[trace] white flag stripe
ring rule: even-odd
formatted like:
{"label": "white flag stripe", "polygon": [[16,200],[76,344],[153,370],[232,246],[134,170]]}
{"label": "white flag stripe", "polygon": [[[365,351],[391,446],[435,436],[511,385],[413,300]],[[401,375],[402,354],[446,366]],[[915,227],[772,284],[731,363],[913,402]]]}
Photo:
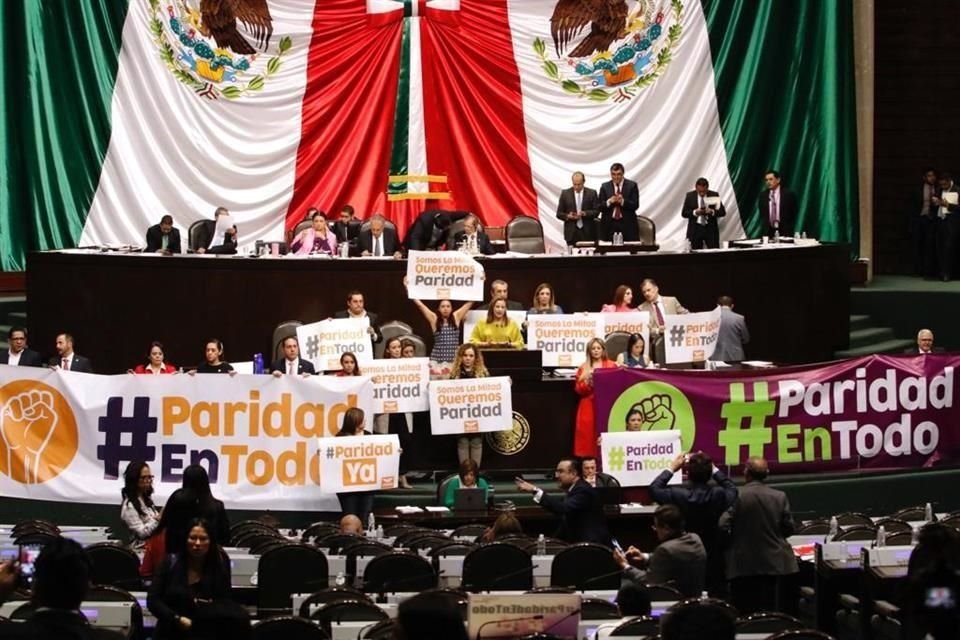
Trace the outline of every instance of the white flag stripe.
{"label": "white flag stripe", "polygon": [[[422,66],[421,27],[421,19],[414,18],[409,21],[410,31],[410,54],[411,58],[409,68],[410,75],[409,90],[408,133],[408,175],[426,175],[428,171],[426,145]],[[408,186],[408,191],[415,193],[424,193],[428,191],[429,184],[412,182]]]}

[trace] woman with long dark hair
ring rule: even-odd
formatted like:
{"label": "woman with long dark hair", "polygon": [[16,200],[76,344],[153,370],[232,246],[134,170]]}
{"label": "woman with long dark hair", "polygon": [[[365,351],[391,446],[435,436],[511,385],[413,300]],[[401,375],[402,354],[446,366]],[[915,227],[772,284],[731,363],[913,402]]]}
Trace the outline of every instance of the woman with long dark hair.
{"label": "woman with long dark hair", "polygon": [[351,352],[344,352],[341,356],[339,360],[342,369],[335,374],[338,377],[361,376],[362,374],[355,354]]}
{"label": "woman with long dark hair", "polygon": [[182,478],[182,487],[192,492],[197,501],[197,512],[195,516],[205,518],[213,528],[210,532],[216,543],[222,546],[229,544],[230,536],[229,522],[223,502],[215,498],[211,493],[209,477],[205,468],[198,464],[191,464],[184,470]]}
{"label": "woman with long dark hair", "polygon": [[150,375],[171,374],[176,373],[177,369],[171,364],[165,361],[165,351],[162,343],[155,341],[151,343],[146,362],[139,364],[133,369],[128,371],[129,373]]}
{"label": "woman with long dark hair", "polygon": [[[350,514],[356,515],[364,524],[367,520],[368,515],[372,513],[375,491],[352,492],[336,493],[341,506],[342,516]],[[365,434],[365,414],[363,410],[352,406],[344,414],[340,430],[336,433],[335,437],[359,436]]]}
{"label": "woman with long dark hair", "polygon": [[122,490],[121,518],[131,534],[130,545],[134,550],[142,549],[146,540],[153,535],[159,524],[159,510],[152,501],[153,487],[153,476],[150,468],[145,461],[135,461],[128,464],[124,472],[124,486]]}
{"label": "woman with long dark hair", "polygon": [[[434,333],[434,341],[430,356],[430,361],[447,363],[452,362],[459,344],[459,333],[463,320],[475,303],[471,301],[466,302],[455,309],[451,300],[447,299],[438,300],[436,311],[432,310],[421,301],[413,298],[412,301],[425,319]],[[406,276],[404,278],[404,286],[408,284]]]}

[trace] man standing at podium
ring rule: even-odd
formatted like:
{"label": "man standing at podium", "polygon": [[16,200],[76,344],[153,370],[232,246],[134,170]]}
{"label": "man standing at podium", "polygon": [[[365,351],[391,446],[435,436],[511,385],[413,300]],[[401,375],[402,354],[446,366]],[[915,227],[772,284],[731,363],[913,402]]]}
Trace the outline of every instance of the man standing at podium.
{"label": "man standing at podium", "polygon": [[798,207],[798,201],[796,193],[782,186],[779,172],[770,168],[765,175],[765,180],[768,188],[760,194],[758,203],[761,221],[763,236],[773,237],[778,230],[780,236],[792,236],[795,229]]}
{"label": "man standing at podium", "polygon": [[695,190],[686,193],[681,215],[688,220],[686,236],[694,250],[705,248],[719,248],[719,233],[718,218],[726,216],[726,212],[721,202],[711,206],[708,202],[708,198],[719,198],[719,193],[709,190],[709,184],[707,178],[699,177],[695,184]]}
{"label": "man standing at podium", "polygon": [[564,221],[564,237],[567,245],[573,245],[581,241],[592,241],[596,239],[595,220],[599,206],[598,197],[596,191],[585,187],[585,175],[577,170],[572,176],[572,187],[561,191],[556,213],[557,218]]}
{"label": "man standing at podium", "polygon": [[639,191],[637,183],[624,178],[624,166],[620,163],[614,163],[610,170],[611,180],[602,184],[599,192],[600,208],[600,239],[610,241],[616,232],[622,233],[624,241],[639,241],[639,230],[637,224],[637,211],[639,207]]}

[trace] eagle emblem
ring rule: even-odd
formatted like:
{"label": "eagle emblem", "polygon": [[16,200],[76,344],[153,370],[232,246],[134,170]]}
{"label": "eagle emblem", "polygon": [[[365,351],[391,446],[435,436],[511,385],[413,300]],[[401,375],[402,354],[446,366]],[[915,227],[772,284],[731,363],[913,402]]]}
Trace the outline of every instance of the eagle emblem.
{"label": "eagle emblem", "polygon": [[546,75],[567,93],[598,102],[613,100],[620,102],[629,101],[641,89],[652,84],[665,70],[672,58],[672,53],[682,34],[683,2],[678,0],[558,0],[550,19],[550,34],[553,46],[549,48],[544,38],[535,38],[533,48]]}
{"label": "eagle emblem", "polygon": [[260,91],[268,80],[281,70],[282,60],[292,47],[292,39],[282,36],[271,53],[270,44],[273,34],[273,21],[267,0],[147,0],[150,8],[150,31],[161,59],[177,79],[200,96],[212,100],[220,98],[235,99]]}

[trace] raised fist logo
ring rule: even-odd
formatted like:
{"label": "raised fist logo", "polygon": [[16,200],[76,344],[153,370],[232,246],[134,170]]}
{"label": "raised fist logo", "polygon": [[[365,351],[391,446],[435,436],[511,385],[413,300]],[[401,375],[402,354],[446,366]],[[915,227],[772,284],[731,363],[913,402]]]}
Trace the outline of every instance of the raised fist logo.
{"label": "raised fist logo", "polygon": [[643,417],[643,423],[641,427],[642,431],[657,430],[670,430],[674,428],[676,418],[672,408],[672,399],[669,395],[663,394],[658,394],[645,398],[632,407],[640,410]]}
{"label": "raised fist logo", "polygon": [[41,383],[23,380],[6,385],[0,391],[0,437],[3,447],[0,457],[0,470],[12,479],[25,484],[41,483],[59,474],[70,462],[77,450],[77,435],[75,422],[66,402],[57,390]]}

